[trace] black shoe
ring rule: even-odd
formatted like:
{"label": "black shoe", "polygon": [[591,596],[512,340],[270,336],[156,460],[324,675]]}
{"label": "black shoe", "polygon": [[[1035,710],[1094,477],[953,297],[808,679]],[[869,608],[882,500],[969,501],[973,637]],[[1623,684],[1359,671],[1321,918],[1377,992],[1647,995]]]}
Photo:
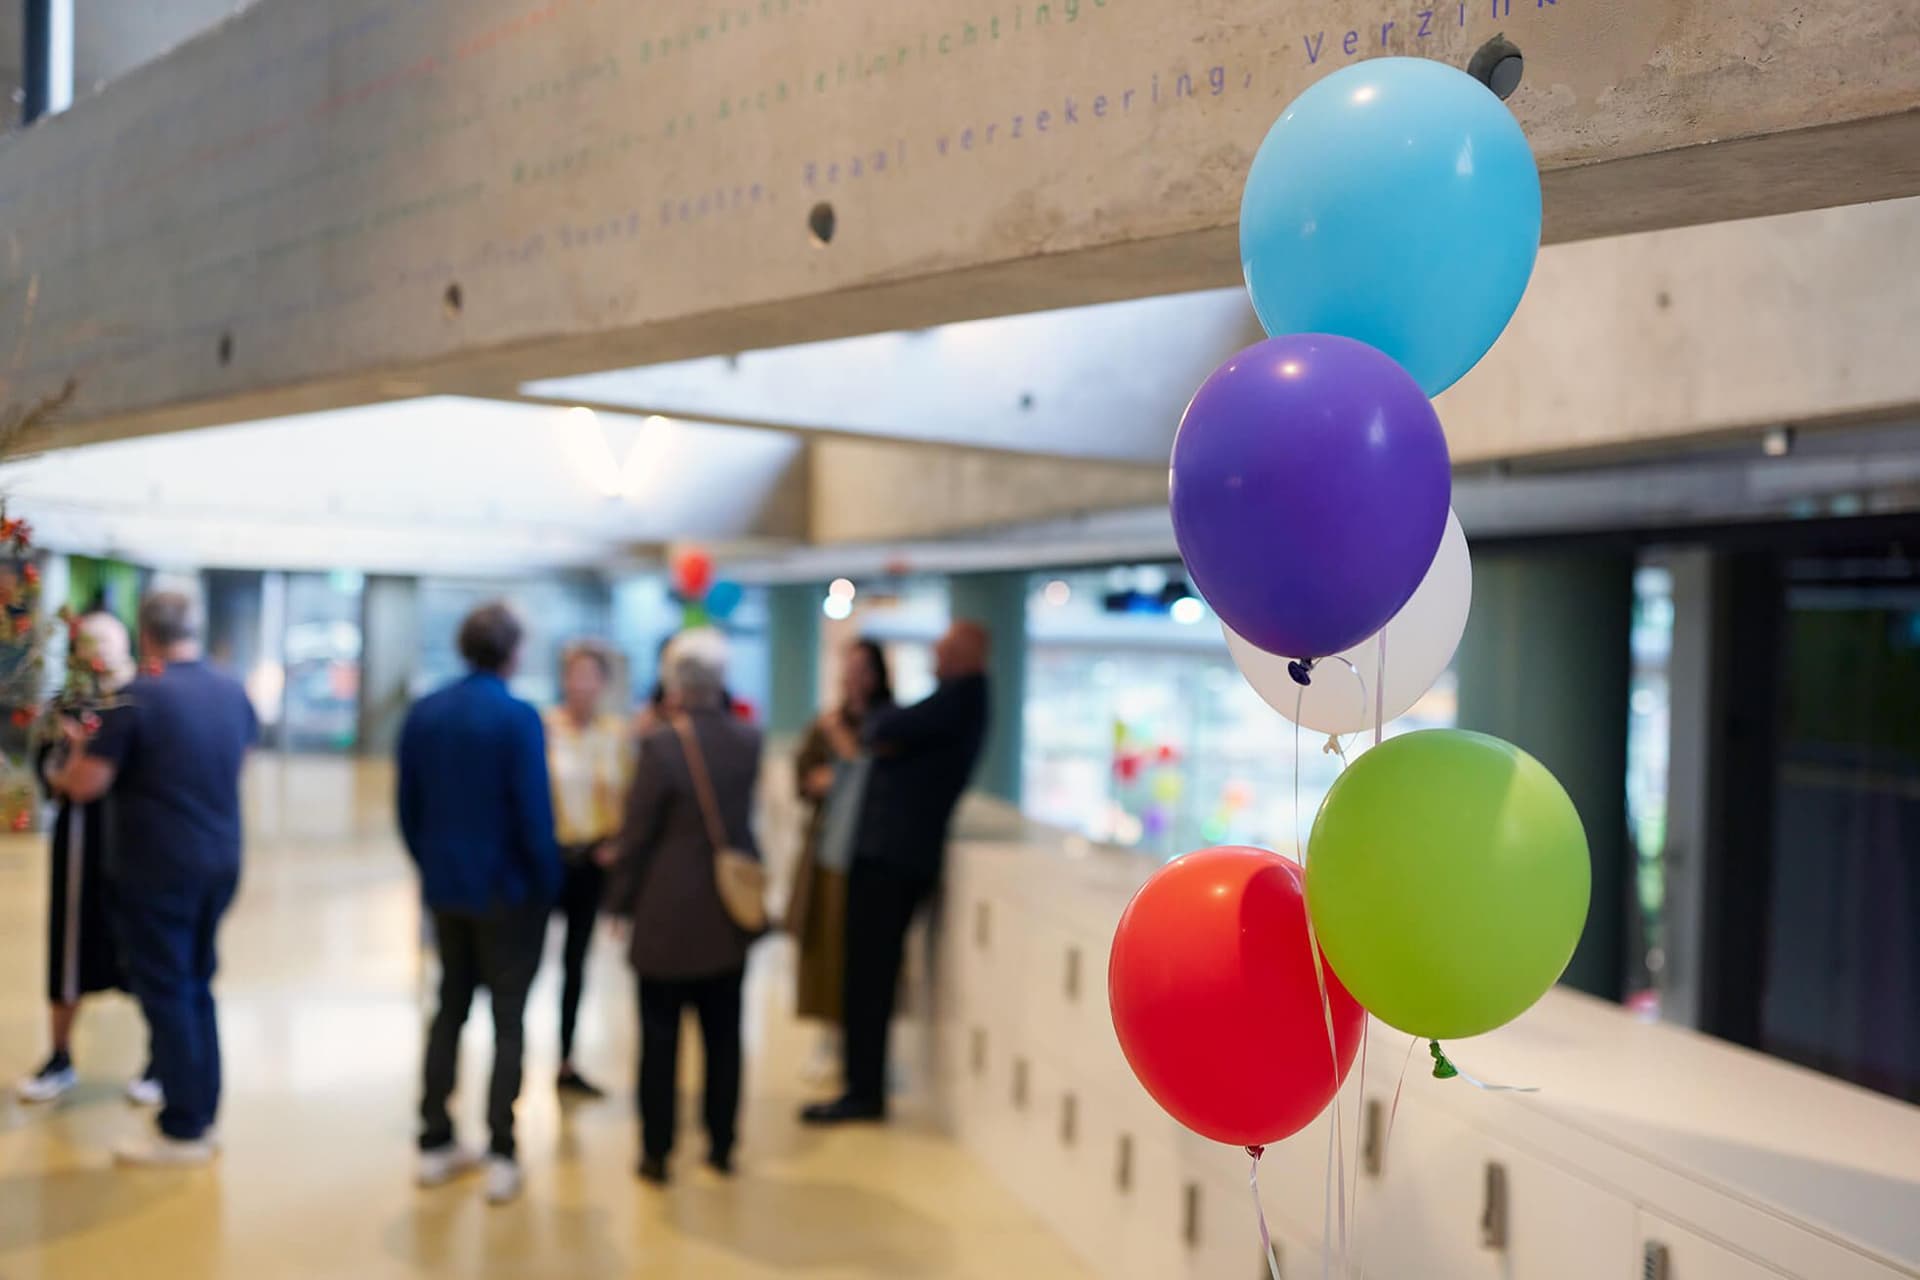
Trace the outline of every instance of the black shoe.
{"label": "black shoe", "polygon": [[876,1122],[885,1120],[885,1107],[883,1103],[858,1099],[849,1095],[833,1101],[810,1105],[802,1110],[800,1118],[803,1123],[811,1125],[832,1125],[853,1122]]}
{"label": "black shoe", "polygon": [[734,1173],[734,1166],[732,1157],[730,1152],[714,1152],[709,1154],[707,1161],[708,1167],[716,1174],[722,1177],[731,1177]]}
{"label": "black shoe", "polygon": [[604,1091],[573,1069],[569,1067],[560,1072],[556,1084],[557,1090],[562,1094],[584,1099],[600,1099],[605,1097]]}
{"label": "black shoe", "polygon": [[666,1186],[669,1180],[665,1158],[646,1156],[641,1159],[637,1169],[637,1175],[640,1180],[658,1186]]}

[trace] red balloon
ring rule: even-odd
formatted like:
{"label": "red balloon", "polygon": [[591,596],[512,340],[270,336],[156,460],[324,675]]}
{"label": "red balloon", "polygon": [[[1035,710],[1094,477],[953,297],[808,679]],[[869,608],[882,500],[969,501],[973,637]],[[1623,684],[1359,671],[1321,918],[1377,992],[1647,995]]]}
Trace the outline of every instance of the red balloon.
{"label": "red balloon", "polygon": [[[1324,1110],[1347,1075],[1357,1051],[1365,1014],[1322,960],[1327,1002],[1323,1007],[1309,942],[1301,869],[1271,851],[1229,845],[1188,854],[1162,867],[1138,892],[1119,921],[1110,957],[1109,1000],[1116,1032],[1128,1062],[1146,1090],[1174,1118],[1204,1137],[1236,1146],[1266,1146],[1297,1133]],[[1338,1056],[1329,1053],[1326,1010],[1330,1007]]]}
{"label": "red balloon", "polygon": [[697,601],[702,598],[713,581],[713,564],[710,556],[704,551],[697,548],[688,548],[676,553],[672,565],[672,575],[675,587],[685,599]]}

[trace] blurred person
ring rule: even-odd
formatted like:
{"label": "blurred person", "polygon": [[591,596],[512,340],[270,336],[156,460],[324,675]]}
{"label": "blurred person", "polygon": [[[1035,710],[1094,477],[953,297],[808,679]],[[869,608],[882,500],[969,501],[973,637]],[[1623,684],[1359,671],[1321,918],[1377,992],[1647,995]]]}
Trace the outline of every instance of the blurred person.
{"label": "blurred person", "polygon": [[432,918],[441,969],[438,1004],[425,1045],[417,1181],[425,1187],[439,1186],[479,1166],[480,1156],[457,1143],[447,1104],[455,1088],[460,1034],[477,988],[489,990],[495,1043],[487,1110],[491,1141],[486,1163],[486,1198],[496,1204],[512,1201],[523,1187],[514,1134],[514,1109],[522,1082],[525,1002],[540,959],[548,917],[564,880],[555,831],[545,736],[539,711],[509,693],[507,682],[517,666],[523,633],[518,619],[504,603],[478,605],[462,622],[456,640],[469,674],[421,699],[408,712],[398,747],[397,805],[404,841],[419,869],[423,901]]}
{"label": "blurred person", "polygon": [[839,1066],[844,970],[846,882],[867,774],[859,736],[869,717],[892,709],[893,695],[884,650],[873,640],[861,639],[848,646],[842,657],[839,704],[823,712],[810,726],[794,761],[799,797],[809,806],[801,854],[785,923],[797,942],[797,1014],[827,1024],[807,1075],[819,1079],[830,1078]]}
{"label": "blurred person", "polygon": [[128,984],[142,1007],[151,1037],[153,1068],[164,1097],[156,1132],[115,1151],[122,1164],[191,1165],[211,1160],[222,1081],[216,1007],[212,991],[218,927],[237,890],[243,842],[239,785],[243,761],[259,730],[252,705],[240,684],[201,661],[193,604],[178,592],[155,592],[139,606],[142,673],[126,686],[123,704],[92,731],[70,723],[68,762],[48,781],[74,805],[88,805],[108,794],[115,926]]}
{"label": "blurred person", "polygon": [[556,1087],[563,1094],[596,1099],[605,1094],[578,1071],[573,1059],[578,1012],[583,990],[585,967],[604,892],[605,865],[613,860],[621,810],[631,772],[630,738],[622,718],[606,713],[601,705],[613,668],[605,649],[584,642],[568,649],[562,659],[562,702],[546,715],[548,766],[551,776],[558,845],[564,872],[557,910],[565,918],[564,969],[560,1024],[560,1066]]}
{"label": "blurred person", "polygon": [[[51,858],[48,937],[48,985],[51,1055],[38,1071],[18,1083],[17,1094],[25,1103],[52,1103],[70,1091],[79,1080],[71,1055],[71,1033],[82,999],[89,994],[126,989],[113,926],[107,815],[102,800],[82,804],[50,786],[67,764],[68,746],[64,740],[41,745],[35,767],[59,808],[49,847]],[[80,618],[78,643],[101,670],[101,690],[112,699],[134,678],[135,670],[127,628],[111,614],[95,611]],[[127,1086],[127,1097],[137,1105],[158,1105],[162,1092],[149,1059],[146,1069]],[[98,712],[103,718],[121,715],[124,709],[111,703]]]}
{"label": "blurred person", "polygon": [[691,1006],[700,1020],[705,1070],[703,1112],[709,1140],[707,1162],[719,1174],[731,1174],[741,1080],[741,991],[750,937],[728,914],[716,883],[717,844],[759,857],[750,822],[762,746],[759,731],[732,718],[725,709],[726,647],[718,632],[700,628],[674,638],[662,663],[665,723],[641,740],[611,879],[608,908],[628,920],[629,957],[637,977],[642,1038],[638,1088],[643,1152],[637,1173],[646,1182],[665,1184],[676,1134],[678,1049],[683,1012]]}
{"label": "blurred person", "polygon": [[[661,640],[656,653],[656,677],[646,700],[635,714],[632,723],[632,736],[636,741],[644,739],[667,723],[667,693],[664,677],[666,655],[669,648],[682,632],[670,634]],[[721,708],[731,714],[735,709],[735,701],[730,691],[722,689]],[[712,629],[716,635],[725,635],[716,629]]]}
{"label": "blurred person", "polygon": [[986,667],[989,633],[977,622],[955,621],[935,646],[936,691],[920,703],[873,714],[862,735],[872,759],[847,886],[844,1000],[845,1091],[840,1098],[804,1108],[801,1119],[809,1124],[885,1119],[889,1034],[907,933],[915,912],[936,893],[941,877],[950,820],[980,754],[988,723]]}

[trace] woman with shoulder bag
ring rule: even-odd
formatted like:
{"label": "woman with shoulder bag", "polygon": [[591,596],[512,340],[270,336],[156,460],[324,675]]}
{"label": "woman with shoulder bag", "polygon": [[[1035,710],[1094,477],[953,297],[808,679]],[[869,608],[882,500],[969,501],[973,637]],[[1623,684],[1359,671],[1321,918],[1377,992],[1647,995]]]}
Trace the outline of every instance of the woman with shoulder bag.
{"label": "woman with shoulder bag", "polygon": [[700,1021],[705,1069],[703,1113],[709,1138],[708,1164],[723,1175],[731,1172],[741,1077],[741,992],[748,947],[766,927],[765,882],[750,823],[762,745],[759,732],[725,713],[726,642],[717,632],[703,628],[674,637],[662,660],[666,720],[640,742],[612,877],[608,910],[630,919],[629,956],[637,976],[642,1037],[639,1086],[642,1138],[641,1179],[664,1184],[675,1137],[679,1033],[684,1009],[692,1005]]}
{"label": "woman with shoulder bag", "polygon": [[844,973],[846,878],[864,797],[867,763],[861,751],[860,734],[869,716],[893,706],[893,697],[885,653],[876,641],[861,638],[846,648],[841,666],[841,704],[822,713],[810,726],[795,760],[796,783],[801,799],[809,805],[802,851],[795,873],[785,924],[797,942],[797,1013],[825,1024],[824,1034],[806,1074],[818,1080],[837,1073]]}

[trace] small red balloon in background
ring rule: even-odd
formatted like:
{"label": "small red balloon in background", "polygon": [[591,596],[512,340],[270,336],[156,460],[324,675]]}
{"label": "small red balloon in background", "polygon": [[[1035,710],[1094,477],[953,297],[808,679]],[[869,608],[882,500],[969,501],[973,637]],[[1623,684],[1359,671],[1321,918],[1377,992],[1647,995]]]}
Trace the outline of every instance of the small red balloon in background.
{"label": "small red balloon in background", "polygon": [[671,577],[675,589],[687,600],[696,601],[704,597],[713,580],[714,570],[712,559],[703,549],[691,547],[676,551],[671,564]]}
{"label": "small red balloon in background", "polygon": [[[1271,1145],[1307,1127],[1326,1107],[1351,1068],[1366,1015],[1322,960],[1327,1003],[1324,1007],[1310,947],[1301,871],[1294,863],[1270,851],[1229,845],[1192,853],[1163,866],[1133,898],[1116,929],[1109,969],[1109,1005],[1122,1050],[1141,1084],[1173,1118],[1206,1138],[1238,1147]],[[1326,1021],[1330,1007],[1338,1055],[1330,1052]]]}
{"label": "small red balloon in background", "polygon": [[732,704],[732,710],[736,719],[746,723],[754,723],[756,711],[752,703],[744,699],[735,697]]}
{"label": "small red balloon in background", "polygon": [[1141,771],[1142,757],[1136,753],[1124,753],[1114,757],[1113,770],[1117,778],[1124,783],[1131,783],[1137,780]]}
{"label": "small red balloon in background", "polygon": [[22,809],[13,814],[11,820],[11,829],[16,832],[23,832],[29,829],[31,818],[29,811]]}

